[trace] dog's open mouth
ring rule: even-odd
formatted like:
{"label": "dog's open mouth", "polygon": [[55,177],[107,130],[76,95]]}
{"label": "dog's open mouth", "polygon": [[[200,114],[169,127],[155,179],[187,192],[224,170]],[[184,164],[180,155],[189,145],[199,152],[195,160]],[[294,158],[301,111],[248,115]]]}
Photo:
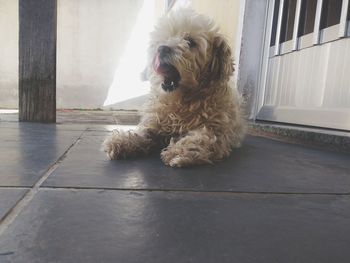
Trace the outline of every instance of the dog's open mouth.
{"label": "dog's open mouth", "polygon": [[174,90],[178,85],[180,80],[180,75],[177,69],[172,65],[168,63],[164,62],[159,58],[159,54],[157,54],[157,55],[154,62],[154,68],[156,72],[164,77],[164,82],[163,80],[162,86],[163,90],[170,92]]}

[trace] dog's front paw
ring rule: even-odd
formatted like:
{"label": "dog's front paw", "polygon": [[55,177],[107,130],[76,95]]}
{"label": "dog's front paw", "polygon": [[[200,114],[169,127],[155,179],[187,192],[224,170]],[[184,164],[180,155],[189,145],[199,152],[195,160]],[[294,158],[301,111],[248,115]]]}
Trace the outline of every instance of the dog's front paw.
{"label": "dog's front paw", "polygon": [[180,155],[168,148],[165,148],[161,153],[161,158],[164,163],[164,164],[168,165],[172,167],[178,167],[178,168],[187,166],[191,165],[189,158]]}
{"label": "dog's front paw", "polygon": [[115,130],[110,136],[106,138],[103,144],[103,149],[107,154],[107,155],[111,160],[116,159],[123,159],[137,157],[149,153],[155,144],[152,140],[144,135],[140,132],[138,133],[134,131],[127,131],[127,132]]}
{"label": "dog's front paw", "polygon": [[116,135],[117,134],[113,134],[111,135],[105,139],[102,146],[104,151],[107,155],[109,159],[113,160],[116,159],[120,159],[122,158],[121,151],[121,142]]}
{"label": "dog's front paw", "polygon": [[195,145],[187,146],[185,144],[177,142],[175,144],[171,142],[169,146],[161,151],[161,158],[164,163],[172,167],[185,167],[202,164],[210,164],[213,162],[210,158],[210,152],[204,148],[199,145]]}
{"label": "dog's front paw", "polygon": [[133,142],[133,137],[130,135],[132,135],[130,131],[126,132],[117,130],[114,130],[112,134],[107,137],[103,143],[103,149],[107,154],[107,155],[111,160],[124,159],[133,155],[135,151],[135,146]]}
{"label": "dog's front paw", "polygon": [[172,167],[179,167],[177,168],[184,167],[192,165],[191,164],[188,159],[189,158],[185,158],[180,156],[175,156],[174,158],[170,160],[169,165]]}
{"label": "dog's front paw", "polygon": [[164,164],[168,165],[172,167],[181,167],[181,157],[177,155],[172,154],[170,151],[163,150],[161,153],[161,158],[164,163]]}
{"label": "dog's front paw", "polygon": [[172,167],[176,167],[178,168],[190,166],[195,164],[196,163],[192,163],[191,159],[187,157],[178,155],[174,155],[173,158],[165,160],[164,160],[162,155],[162,158],[163,162],[167,165],[171,166]]}
{"label": "dog's front paw", "polygon": [[164,164],[169,165],[171,160],[175,155],[170,149],[166,148],[162,150],[160,155],[161,159],[164,163]]}

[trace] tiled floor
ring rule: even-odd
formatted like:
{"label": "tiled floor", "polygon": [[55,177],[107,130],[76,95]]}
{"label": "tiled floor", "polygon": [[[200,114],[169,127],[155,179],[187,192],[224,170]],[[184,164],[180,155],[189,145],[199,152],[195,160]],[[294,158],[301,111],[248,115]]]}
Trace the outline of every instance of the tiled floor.
{"label": "tiled floor", "polygon": [[0,220],[0,262],[31,263],[64,263],[131,262],[158,263],[169,262],[239,262],[263,262],[350,263],[350,155],[256,137],[248,136],[242,148],[234,151],[229,159],[215,165],[184,169],[175,169],[164,166],[157,155],[133,160],[109,161],[100,150],[101,143],[112,126],[93,125],[89,124],[51,125],[9,122],[0,122]]}

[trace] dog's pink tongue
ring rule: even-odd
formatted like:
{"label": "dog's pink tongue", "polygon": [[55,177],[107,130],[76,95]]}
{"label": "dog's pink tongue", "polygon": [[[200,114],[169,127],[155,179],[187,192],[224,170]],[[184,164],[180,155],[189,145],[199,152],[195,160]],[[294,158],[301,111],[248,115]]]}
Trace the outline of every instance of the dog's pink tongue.
{"label": "dog's pink tongue", "polygon": [[157,73],[160,73],[160,63],[159,56],[157,53],[157,55],[154,62],[154,68]]}

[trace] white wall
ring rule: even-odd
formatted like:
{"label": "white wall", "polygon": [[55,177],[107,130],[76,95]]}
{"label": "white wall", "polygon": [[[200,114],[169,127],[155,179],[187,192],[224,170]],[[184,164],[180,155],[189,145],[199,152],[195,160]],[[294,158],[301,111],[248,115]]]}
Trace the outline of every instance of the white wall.
{"label": "white wall", "polygon": [[126,44],[134,25],[143,2],[143,0],[130,0],[126,1],[120,0],[104,0],[103,2],[98,0],[58,0],[57,75],[57,108],[101,108],[107,96],[108,90],[113,81],[114,74]]}
{"label": "white wall", "polygon": [[209,0],[192,0],[192,5],[197,12],[208,15],[213,19],[220,28],[220,32],[224,34],[227,38],[232,50],[236,50],[236,43],[238,24],[239,20],[240,4],[241,0],[215,0],[217,1]]}
{"label": "white wall", "polygon": [[[58,0],[57,41],[57,108],[101,108],[107,96],[108,91],[113,81],[114,74],[139,12],[144,0]],[[18,0],[0,0],[0,107],[17,108],[18,102]],[[237,26],[239,20],[240,0],[222,0],[214,1],[208,0],[193,0],[193,6],[198,12],[208,14],[221,26],[223,33],[227,35],[233,49],[235,49]],[[160,15],[164,8],[164,0],[155,0],[156,17]],[[142,104],[140,99],[136,99],[134,104],[129,107],[124,102],[121,107],[132,108],[138,108]],[[119,108],[117,104],[114,108]]]}
{"label": "white wall", "polygon": [[[108,90],[113,81],[114,74],[140,9],[144,0],[58,0],[57,29],[57,108],[101,108],[107,96]],[[0,0],[0,108],[18,108],[18,0]],[[155,0],[155,12],[158,17],[163,11],[163,0]]]}
{"label": "white wall", "polygon": [[18,108],[18,0],[0,0],[0,107],[9,108]]}

